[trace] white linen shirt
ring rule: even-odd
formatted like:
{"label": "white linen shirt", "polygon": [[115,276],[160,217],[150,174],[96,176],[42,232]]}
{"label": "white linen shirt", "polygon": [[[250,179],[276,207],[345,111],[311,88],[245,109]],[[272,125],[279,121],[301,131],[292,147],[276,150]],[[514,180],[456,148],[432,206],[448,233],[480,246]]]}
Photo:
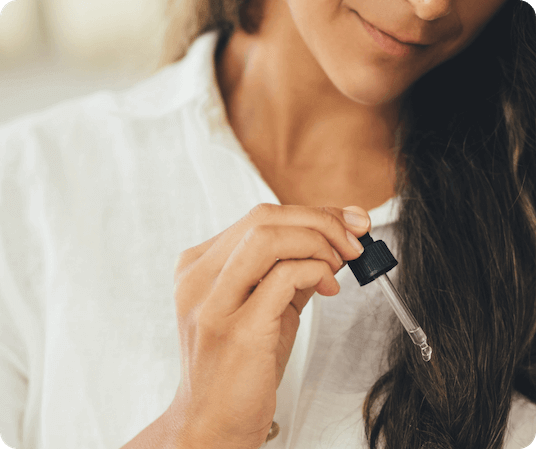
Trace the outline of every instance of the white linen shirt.
{"label": "white linen shirt", "polygon": [[[172,292],[174,262],[181,251],[201,243],[232,225],[260,203],[281,204],[245,153],[229,125],[215,75],[214,54],[219,33],[213,30],[196,39],[185,58],[133,87],[120,92],[100,91],[15,120],[0,127],[0,433],[6,443],[19,449],[111,449],[123,446],[165,411],[175,395],[181,376],[177,326]],[[383,353],[392,312],[375,282],[361,288],[348,267],[344,267],[336,276],[342,288],[334,298],[315,294],[303,311],[296,341],[278,393],[275,420],[281,428],[278,437],[263,445],[269,449],[366,448],[361,412],[364,395],[385,368]],[[536,406],[518,397],[511,414],[509,448],[525,447],[536,434]],[[392,199],[370,212],[373,238],[384,240],[396,257],[391,225],[397,218],[397,199]],[[389,276],[396,281],[396,267]]]}

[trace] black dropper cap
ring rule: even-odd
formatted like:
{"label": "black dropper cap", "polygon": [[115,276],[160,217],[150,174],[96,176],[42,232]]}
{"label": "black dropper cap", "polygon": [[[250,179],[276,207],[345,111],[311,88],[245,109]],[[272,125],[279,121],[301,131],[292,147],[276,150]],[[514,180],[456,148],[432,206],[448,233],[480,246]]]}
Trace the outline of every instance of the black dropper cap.
{"label": "black dropper cap", "polygon": [[381,240],[374,241],[367,232],[364,236],[358,238],[364,247],[364,251],[360,257],[354,260],[348,261],[348,265],[361,286],[365,285],[394,268],[398,263],[384,242]]}

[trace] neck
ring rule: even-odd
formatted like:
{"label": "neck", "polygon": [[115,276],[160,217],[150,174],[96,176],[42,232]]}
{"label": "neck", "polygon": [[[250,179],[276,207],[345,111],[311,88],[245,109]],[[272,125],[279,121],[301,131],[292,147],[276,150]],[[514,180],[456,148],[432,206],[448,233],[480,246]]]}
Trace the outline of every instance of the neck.
{"label": "neck", "polygon": [[[262,26],[256,34],[250,35],[238,28],[231,37],[217,62],[217,74],[229,121],[238,139],[256,164],[268,167],[274,172],[291,171],[305,173],[323,169],[331,173],[348,172],[348,166],[376,172],[390,160],[394,159],[395,136],[400,124],[400,100],[378,105],[366,105],[355,102],[338,91],[306,46],[294,24],[287,5],[283,0],[266,2]],[[391,178],[389,188],[393,187]]]}

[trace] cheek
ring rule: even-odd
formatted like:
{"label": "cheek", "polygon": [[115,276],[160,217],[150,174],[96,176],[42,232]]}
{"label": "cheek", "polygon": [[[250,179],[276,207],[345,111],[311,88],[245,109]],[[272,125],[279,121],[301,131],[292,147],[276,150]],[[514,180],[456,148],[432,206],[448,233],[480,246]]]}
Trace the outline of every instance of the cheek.
{"label": "cheek", "polygon": [[[457,35],[423,53],[400,58],[385,54],[375,43],[364,29],[355,14],[337,0],[286,0],[289,9],[296,28],[304,43],[319,67],[330,80],[336,89],[352,101],[368,105],[378,105],[392,101],[399,97],[426,73],[459,53],[464,45],[468,43],[469,37],[463,34],[468,30],[458,28]],[[478,25],[472,22],[473,29]]]}
{"label": "cheek", "polygon": [[391,101],[403,94],[420,75],[428,64],[432,55],[425,55],[420,58],[398,59],[383,52],[366,32],[353,12],[346,8],[333,9],[332,2],[323,2],[325,6],[324,11],[317,9],[318,14],[304,15],[296,24],[305,43],[323,72],[331,81],[338,91],[353,101],[369,105],[376,105]]}
{"label": "cheek", "polygon": [[339,16],[342,7],[339,0],[286,0],[286,2],[296,26],[302,35],[309,34],[313,31],[317,31],[321,33],[325,32],[325,28]]}

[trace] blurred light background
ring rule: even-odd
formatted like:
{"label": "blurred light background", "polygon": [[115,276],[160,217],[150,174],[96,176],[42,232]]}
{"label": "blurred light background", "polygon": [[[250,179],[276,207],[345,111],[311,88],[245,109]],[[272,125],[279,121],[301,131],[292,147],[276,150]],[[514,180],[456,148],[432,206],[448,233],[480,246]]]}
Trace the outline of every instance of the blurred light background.
{"label": "blurred light background", "polygon": [[118,90],[127,87],[151,74],[155,67],[158,52],[159,32],[163,29],[166,0],[15,0],[5,4],[7,0],[0,0],[0,123],[7,121],[29,112],[42,109],[66,99],[83,95],[102,89]]}

